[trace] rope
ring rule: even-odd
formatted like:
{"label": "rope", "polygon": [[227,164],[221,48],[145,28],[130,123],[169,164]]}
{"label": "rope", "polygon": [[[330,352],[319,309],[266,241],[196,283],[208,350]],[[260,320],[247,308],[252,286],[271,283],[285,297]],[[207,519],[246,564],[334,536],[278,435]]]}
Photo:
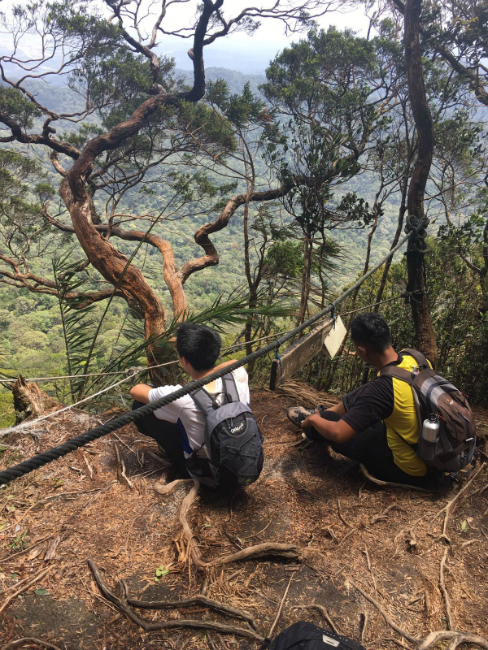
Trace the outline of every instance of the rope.
{"label": "rope", "polygon": [[279,338],[262,348],[200,379],[191,381],[183,387],[162,398],[116,418],[100,426],[90,430],[55,447],[7,469],[0,472],[0,485],[9,483],[13,480],[31,472],[85,445],[126,425],[136,421],[178,399],[198,390],[217,379],[277,349],[296,334],[306,329],[327,315],[367,279],[377,271],[414,233],[410,233],[399,242],[381,261],[334,301],[328,305],[322,310]]}
{"label": "rope", "polygon": [[[28,378],[24,380],[27,382],[43,382],[66,379],[89,377],[97,377],[118,375],[123,374],[127,374],[131,369],[125,370],[108,372],[104,373],[94,373],[60,376],[38,377]],[[238,350],[243,348],[250,343],[255,343],[275,337],[276,334],[269,335],[254,339],[248,342],[238,343],[222,349],[222,356],[226,356],[228,352]],[[135,375],[165,366],[178,364],[179,363],[176,359],[175,361],[168,362],[152,366],[145,367],[141,367]],[[0,384],[5,383],[14,383],[18,380],[18,376],[14,378],[6,378],[0,379]],[[293,330],[287,330],[286,333]]]}
{"label": "rope", "polygon": [[389,299],[385,299],[385,300],[374,303],[369,304],[365,306],[346,312],[339,314],[342,316],[340,317],[350,315],[369,308],[387,303],[388,303],[401,298],[406,298],[414,292],[405,292]]}

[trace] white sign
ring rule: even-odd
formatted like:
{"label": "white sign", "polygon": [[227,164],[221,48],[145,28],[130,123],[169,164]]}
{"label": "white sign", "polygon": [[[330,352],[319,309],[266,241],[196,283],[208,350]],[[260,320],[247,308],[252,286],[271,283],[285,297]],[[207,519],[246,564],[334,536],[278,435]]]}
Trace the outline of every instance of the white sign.
{"label": "white sign", "polygon": [[343,342],[346,336],[347,332],[343,322],[340,316],[338,316],[335,321],[334,325],[324,340],[324,345],[329,353],[331,357],[334,357],[337,353]]}

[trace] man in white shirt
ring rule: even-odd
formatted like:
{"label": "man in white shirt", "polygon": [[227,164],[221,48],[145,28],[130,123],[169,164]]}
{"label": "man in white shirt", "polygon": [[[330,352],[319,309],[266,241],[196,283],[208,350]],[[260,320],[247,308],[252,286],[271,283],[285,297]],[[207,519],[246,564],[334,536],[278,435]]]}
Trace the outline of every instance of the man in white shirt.
{"label": "man in white shirt", "polygon": [[[176,400],[137,421],[136,426],[140,432],[156,440],[166,453],[170,461],[179,474],[184,477],[190,477],[186,465],[186,459],[203,448],[204,442],[206,416],[197,406],[191,397],[187,395]],[[215,331],[206,326],[183,322],[177,329],[176,344],[180,365],[190,376],[192,380],[196,380],[230,364],[236,360],[227,361],[215,367],[221,348],[221,338]],[[129,391],[134,399],[133,409],[162,398],[180,388],[180,384],[163,386],[155,388],[145,384],[137,384]],[[242,367],[232,372],[240,401],[249,405],[250,398],[247,371]],[[205,385],[205,389],[220,405],[223,401],[222,378]]]}

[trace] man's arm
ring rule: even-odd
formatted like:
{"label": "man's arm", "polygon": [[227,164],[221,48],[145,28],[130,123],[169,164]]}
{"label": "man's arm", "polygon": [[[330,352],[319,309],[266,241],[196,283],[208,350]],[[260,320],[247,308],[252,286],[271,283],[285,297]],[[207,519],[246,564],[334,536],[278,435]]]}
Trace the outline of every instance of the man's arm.
{"label": "man's arm", "polygon": [[338,403],[327,409],[327,411],[332,411],[342,416],[346,413],[346,410],[342,401]]}
{"label": "man's arm", "polygon": [[[129,391],[134,400],[145,404],[149,403],[149,392],[152,388],[151,386],[144,384],[137,384]],[[235,359],[223,362],[211,370],[212,373],[235,362],[237,360]]]}
{"label": "man's arm", "polygon": [[302,429],[306,431],[308,428],[312,427],[324,438],[338,444],[343,444],[347,442],[356,435],[356,431],[346,422],[344,420],[330,421],[323,418],[317,412],[304,420],[301,425]]}
{"label": "man's arm", "polygon": [[149,403],[149,393],[152,387],[148,385],[144,384],[137,384],[129,391],[134,400],[145,404]]}

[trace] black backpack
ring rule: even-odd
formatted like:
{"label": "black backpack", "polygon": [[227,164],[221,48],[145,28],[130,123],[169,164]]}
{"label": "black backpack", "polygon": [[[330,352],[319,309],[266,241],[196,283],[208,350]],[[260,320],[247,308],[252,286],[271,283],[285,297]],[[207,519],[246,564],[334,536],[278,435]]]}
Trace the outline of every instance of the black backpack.
{"label": "black backpack", "polygon": [[[409,384],[412,388],[419,426],[419,440],[416,446],[416,453],[427,464],[445,472],[456,472],[471,462],[476,446],[476,432],[474,420],[467,398],[453,385],[430,367],[425,356],[417,350],[408,348],[400,351],[400,357],[406,354],[414,358],[419,365],[411,372],[393,365],[388,365],[381,370],[379,374],[395,377]],[[439,424],[436,439],[428,442],[422,435],[423,422],[431,415]]]}
{"label": "black backpack", "polygon": [[186,461],[187,468],[192,477],[211,487],[219,486],[231,489],[246,487],[258,479],[263,466],[263,438],[254,415],[248,405],[240,402],[234,376],[230,373],[222,377],[225,400],[220,406],[209,393],[203,388],[190,395],[199,409],[206,414],[204,457],[196,451]]}
{"label": "black backpack", "polygon": [[314,624],[300,621],[294,624],[285,630],[273,641],[266,639],[259,650],[366,650],[363,646],[348,638],[337,634],[329,630],[319,627]]}

